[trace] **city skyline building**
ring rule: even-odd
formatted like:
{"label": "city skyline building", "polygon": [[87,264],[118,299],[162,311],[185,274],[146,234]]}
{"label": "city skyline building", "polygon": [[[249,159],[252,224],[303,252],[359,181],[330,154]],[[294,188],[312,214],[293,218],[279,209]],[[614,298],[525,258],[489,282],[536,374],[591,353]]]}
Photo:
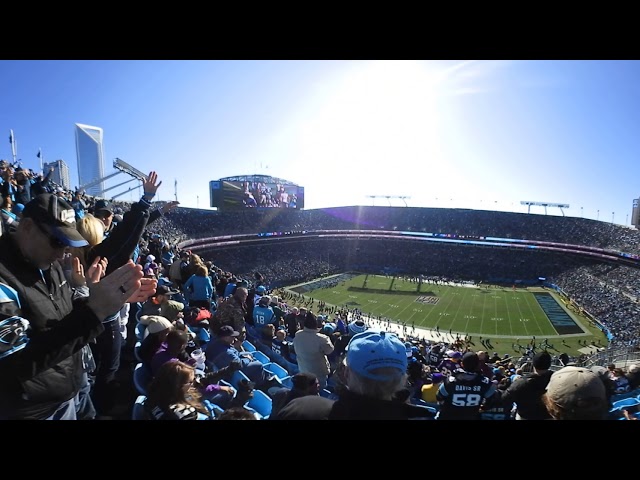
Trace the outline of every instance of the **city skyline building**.
{"label": "city skyline building", "polygon": [[[78,188],[104,178],[104,157],[103,128],[76,123],[75,130],[76,149],[78,170]],[[96,196],[102,197],[104,192],[104,180],[89,186],[85,188],[86,193]]]}
{"label": "city skyline building", "polygon": [[43,165],[43,171],[45,176],[51,166],[55,168],[51,175],[50,179],[57,184],[70,191],[71,187],[70,174],[68,165],[61,159],[55,161],[51,162],[45,162]]}

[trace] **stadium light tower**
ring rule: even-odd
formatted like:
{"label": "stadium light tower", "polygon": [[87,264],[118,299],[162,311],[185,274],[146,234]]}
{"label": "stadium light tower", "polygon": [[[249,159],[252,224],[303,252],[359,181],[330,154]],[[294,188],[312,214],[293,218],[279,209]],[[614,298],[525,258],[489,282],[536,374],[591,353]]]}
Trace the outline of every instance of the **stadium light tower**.
{"label": "stadium light tower", "polygon": [[563,216],[565,216],[563,208],[567,208],[567,209],[571,206],[568,204],[555,203],[547,202],[520,201],[521,205],[528,205],[528,213],[530,213],[530,207],[533,205],[539,206],[543,206],[545,210],[545,216],[547,213],[547,207],[555,207],[559,208]]}
{"label": "stadium light tower", "polygon": [[373,199],[373,206],[375,206],[375,199],[378,198],[385,198],[389,201],[389,206],[391,206],[390,198],[391,199],[399,199],[403,200],[406,208],[408,206],[406,200],[412,198],[409,196],[403,196],[381,195],[368,195],[365,197]]}

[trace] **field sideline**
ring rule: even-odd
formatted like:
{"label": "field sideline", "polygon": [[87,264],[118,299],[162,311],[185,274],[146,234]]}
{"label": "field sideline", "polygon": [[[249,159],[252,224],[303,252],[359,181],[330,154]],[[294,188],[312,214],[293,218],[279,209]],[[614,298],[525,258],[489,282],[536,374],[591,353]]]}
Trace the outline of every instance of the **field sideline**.
{"label": "field sideline", "polygon": [[[604,338],[589,327],[589,321],[566,308],[555,292],[538,287],[518,288],[491,286],[436,285],[423,282],[418,291],[418,283],[390,277],[369,275],[359,275],[323,288],[313,288],[313,282],[287,288],[291,292],[306,290],[304,297],[316,299],[312,310],[317,313],[317,300],[340,307],[357,308],[372,318],[386,318],[397,324],[403,324],[410,328],[435,330],[478,336],[497,338],[522,339],[525,343],[533,337],[553,339],[573,340],[571,350],[578,350],[580,345],[575,342],[577,338],[590,341]],[[561,334],[554,326],[536,298],[536,294],[545,298],[555,310],[568,314],[576,325],[573,329],[575,333]],[[322,281],[331,281],[330,277]]]}

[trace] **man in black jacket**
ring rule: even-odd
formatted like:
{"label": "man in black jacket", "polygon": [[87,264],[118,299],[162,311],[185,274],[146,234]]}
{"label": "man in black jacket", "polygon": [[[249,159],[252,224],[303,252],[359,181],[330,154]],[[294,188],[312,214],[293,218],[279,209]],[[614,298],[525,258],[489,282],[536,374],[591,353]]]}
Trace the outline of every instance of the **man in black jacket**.
{"label": "man in black jacket", "polygon": [[[122,306],[141,286],[142,270],[130,262],[97,283],[89,284],[90,296],[73,302],[71,289],[59,261],[68,246],[80,247],[87,244],[75,227],[75,212],[68,203],[54,195],[44,194],[35,198],[24,207],[23,218],[16,231],[0,236],[0,335],[1,339],[9,338],[10,342],[0,342],[0,419],[76,419],[76,398],[83,381],[82,347],[103,331],[102,319],[118,311]],[[74,287],[81,286],[77,279],[83,279],[80,264],[77,260],[74,264]]]}
{"label": "man in black jacket", "polygon": [[542,397],[553,373],[550,369],[552,359],[550,354],[545,351],[536,354],[533,358],[533,362],[534,372],[526,375],[515,380],[511,386],[502,394],[502,399],[506,402],[515,402],[517,406],[516,420],[542,420],[551,418],[546,408],[542,402]]}
{"label": "man in black jacket", "polygon": [[[118,223],[112,222],[114,216],[112,206],[107,200],[99,200],[95,206],[95,213],[103,222],[105,226],[105,240],[87,251],[86,261],[88,265],[98,256],[108,258],[107,274],[125,264],[131,259],[136,260],[136,251],[150,216],[149,211],[152,201],[161,182],[157,182],[157,172],[151,171],[143,183],[143,195],[139,202],[132,205],[131,210],[125,213],[122,221]],[[115,315],[103,320],[105,330],[91,346],[96,365],[95,385],[92,394],[93,401],[99,414],[107,416],[115,405],[119,385],[115,380],[116,374],[120,366],[122,339],[120,320],[119,315]]]}

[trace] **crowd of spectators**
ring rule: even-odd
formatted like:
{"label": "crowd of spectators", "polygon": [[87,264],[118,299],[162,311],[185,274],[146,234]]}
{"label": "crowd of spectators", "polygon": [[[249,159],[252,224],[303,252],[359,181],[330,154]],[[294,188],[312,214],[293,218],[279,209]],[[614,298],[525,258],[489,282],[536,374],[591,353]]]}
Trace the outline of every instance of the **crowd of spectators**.
{"label": "crowd of spectators", "polygon": [[609,249],[640,255],[640,233],[634,229],[612,223],[583,218],[547,215],[460,209],[384,207],[362,207],[340,207],[298,211],[289,209],[256,211],[252,209],[242,212],[226,213],[212,211],[178,208],[172,221],[191,239],[219,235],[287,231],[348,229],[406,231],[533,240],[580,245]]}
{"label": "crowd of spectators", "polygon": [[[307,377],[296,379],[297,384],[314,387],[310,393],[292,393],[291,387],[280,390],[270,382],[262,389],[275,399],[279,399],[275,419],[364,418],[432,418],[444,407],[443,419],[471,419],[497,420],[539,418],[564,418],[606,419],[615,394],[630,392],[631,382],[625,387],[606,389],[605,379],[599,379],[597,371],[572,366],[568,357],[563,361],[569,364],[555,382],[549,382],[551,357],[544,352],[536,352],[535,346],[519,357],[479,351],[465,338],[458,337],[453,341],[427,341],[412,336],[406,331],[396,340],[374,333],[385,330],[385,325],[377,320],[363,317],[357,309],[331,309],[328,315],[316,315],[311,311],[326,312],[323,305],[311,303],[282,289],[273,290],[271,296],[267,295],[273,282],[267,266],[280,265],[284,270],[273,270],[279,278],[302,278],[300,272],[291,273],[286,269],[298,265],[292,259],[313,255],[322,258],[317,246],[296,242],[289,245],[222,250],[205,262],[196,254],[181,254],[180,266],[169,279],[176,285],[188,282],[190,264],[207,265],[218,300],[212,300],[212,310],[222,312],[219,317],[224,324],[209,328],[213,338],[227,339],[224,349],[234,351],[249,376],[259,366],[260,377],[253,383],[268,382],[262,366],[244,348],[244,339],[248,338],[261,348],[278,353],[275,357],[288,367],[293,379],[295,370],[306,373]],[[367,371],[359,367],[354,371],[349,369],[349,350],[344,344],[367,331],[372,331],[372,352],[378,347],[388,352],[392,345],[403,345],[404,377],[396,377],[379,385],[380,378],[363,378]],[[361,246],[359,252],[344,249],[336,259],[335,270],[345,269],[344,260],[360,254],[378,267],[386,263],[393,265],[397,259],[386,244]],[[483,250],[478,255],[490,253],[494,270],[504,263],[509,272],[522,272],[516,252]],[[543,254],[536,262],[556,266],[558,282],[562,283],[564,272],[595,267],[591,265],[576,266],[574,259],[561,266],[562,256]],[[460,399],[454,386],[459,381],[463,388],[479,388],[479,400],[469,398],[469,408],[458,410]],[[270,330],[257,323],[256,311],[281,309],[281,316],[270,315],[274,326]],[[326,273],[328,264],[319,260],[305,269],[305,274],[314,279]],[[612,369],[610,382],[621,383],[637,369]],[[426,250],[410,259],[410,263],[427,256],[432,266],[446,254]],[[523,398],[524,385],[539,377],[537,390]],[[578,391],[589,400],[576,402],[576,395],[566,392],[570,387]],[[453,269],[466,272],[463,260]],[[394,363],[389,363],[387,372],[398,372]],[[400,404],[421,407],[417,410],[400,408]],[[241,269],[226,270],[226,262]],[[470,272],[479,267],[472,258]],[[451,268],[447,260],[439,269]],[[532,411],[530,395],[537,405]],[[369,396],[378,391],[376,401]],[[288,349],[286,359],[282,348]],[[363,360],[353,360],[352,366]],[[315,390],[326,393],[319,396]]]}
{"label": "crowd of spectators", "polygon": [[[610,341],[609,348],[625,347],[636,350],[640,347],[640,306],[637,301],[624,293],[627,288],[636,288],[634,284],[628,285],[620,283],[620,277],[634,279],[638,273],[632,272],[621,274],[617,270],[628,270],[623,267],[619,267],[614,270],[609,270],[600,266],[581,266],[558,274],[553,279],[555,284],[561,288],[573,301],[596,319],[610,334]],[[610,280],[609,273],[618,272],[611,277],[616,280]]]}
{"label": "crowd of spectators", "polygon": [[390,272],[409,274],[416,273],[449,278],[453,281],[476,280],[512,282],[519,279],[537,282],[539,277],[551,277],[573,266],[584,264],[585,260],[554,252],[526,250],[518,251],[496,248],[480,248],[425,242],[414,243],[386,240],[371,240],[364,242],[325,238],[321,240],[312,240],[305,242],[268,242],[248,247],[213,247],[199,252],[224,268],[233,269],[244,274],[254,271],[267,272],[275,285],[299,283],[319,276],[353,270],[379,273]]}
{"label": "crowd of spectators", "polygon": [[[608,330],[612,338],[611,347],[627,346],[632,348],[638,344],[638,290],[640,270],[610,265],[558,253],[471,247],[455,245],[370,240],[366,242],[327,239],[279,244],[260,244],[250,247],[205,249],[201,253],[212,258],[217,263],[247,278],[255,271],[263,272],[276,286],[304,282],[320,276],[351,270],[406,273],[421,272],[455,281],[480,280],[511,282],[518,279],[535,282],[540,276],[560,287]],[[198,228],[201,236],[270,231],[298,231],[306,229],[384,229],[413,230],[540,240],[618,249],[630,253],[638,252],[638,232],[618,225],[579,218],[463,210],[398,208],[394,207],[346,207],[310,211],[257,213],[253,216],[242,213],[231,215],[200,210],[192,221],[182,221],[192,217],[190,210],[178,208],[171,216],[172,227],[184,237],[194,238],[193,227]]]}

